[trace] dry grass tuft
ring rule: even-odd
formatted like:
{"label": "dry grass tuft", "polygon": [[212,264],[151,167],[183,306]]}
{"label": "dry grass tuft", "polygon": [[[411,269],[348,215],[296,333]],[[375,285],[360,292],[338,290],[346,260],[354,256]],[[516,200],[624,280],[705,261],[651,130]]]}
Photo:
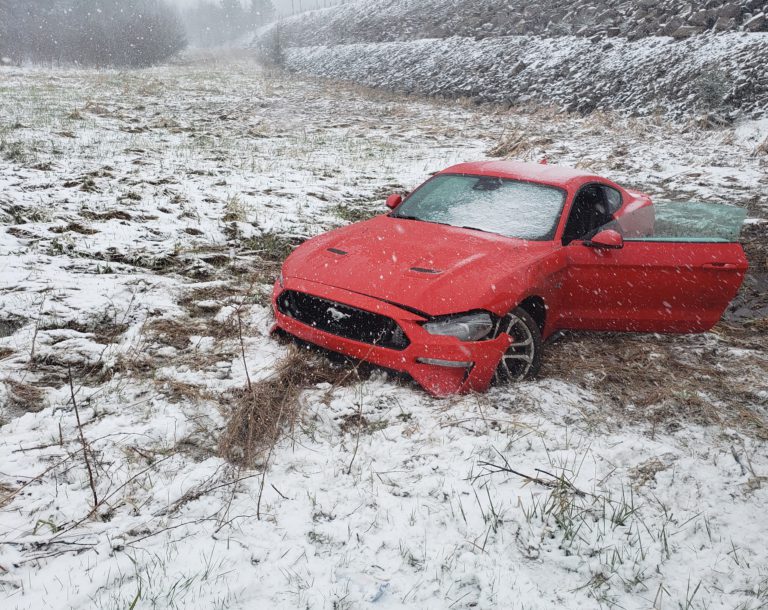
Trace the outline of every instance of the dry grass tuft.
{"label": "dry grass tuft", "polygon": [[36,387],[25,383],[19,382],[9,379],[5,379],[4,382],[8,390],[10,406],[30,413],[37,413],[45,408],[44,397],[43,391]]}
{"label": "dry grass tuft", "polygon": [[754,151],[755,156],[756,155],[768,155],[768,137],[766,137],[764,141],[757,146]]}
{"label": "dry grass tuft", "polygon": [[657,474],[671,468],[671,462],[665,462],[656,457],[647,460],[630,471],[630,477],[633,482],[633,486],[637,489],[655,481],[655,478]]}
{"label": "dry grass tuft", "polygon": [[170,379],[168,380],[157,380],[157,384],[161,393],[173,404],[184,402],[200,402],[206,400],[214,400],[213,394],[204,387]]}
{"label": "dry grass tuft", "polygon": [[163,344],[168,345],[180,350],[190,347],[191,339],[192,335],[199,335],[196,328],[197,324],[190,320],[180,320],[163,318],[148,322],[145,327],[146,332],[147,331]]}
{"label": "dry grass tuft", "polygon": [[7,484],[0,482],[0,509],[1,509],[8,505],[12,500],[16,491],[15,489]]}
{"label": "dry grass tuft", "polygon": [[282,262],[299,245],[305,240],[302,238],[285,236],[272,232],[265,232],[260,235],[242,241],[242,246],[247,249],[259,255],[262,260],[269,262]]}
{"label": "dry grass tuft", "polygon": [[523,159],[530,158],[539,149],[544,148],[554,142],[551,138],[543,136],[527,137],[520,131],[513,131],[512,133],[505,135],[497,145],[487,151],[487,155],[491,157],[508,158],[514,157]]}
{"label": "dry grass tuft", "polygon": [[287,355],[278,364],[274,373],[268,377],[232,393],[233,407],[226,429],[219,441],[220,454],[229,461],[239,466],[250,467],[264,461],[270,450],[283,436],[293,434],[301,419],[302,407],[299,399],[303,391],[320,383],[342,384],[350,375],[348,369],[335,368],[326,360],[292,345]]}
{"label": "dry grass tuft", "polygon": [[99,231],[86,226],[77,222],[71,222],[64,226],[57,226],[49,228],[49,231],[56,234],[62,234],[68,232],[72,232],[84,235],[93,235],[98,233]]}
{"label": "dry grass tuft", "polygon": [[132,216],[127,212],[120,210],[112,210],[101,213],[95,212],[84,208],[80,213],[83,218],[96,221],[106,221],[115,219],[128,221],[132,220]]}
{"label": "dry grass tuft", "polygon": [[57,320],[41,325],[39,329],[41,331],[62,330],[63,329],[72,330],[84,334],[91,335],[92,340],[97,343],[104,345],[116,343],[120,337],[128,328],[128,324],[124,322],[116,322],[110,315],[106,314],[100,317],[95,317],[85,322],[80,322],[76,320],[71,320],[63,321]]}
{"label": "dry grass tuft", "polygon": [[144,329],[152,336],[162,343],[173,347],[179,350],[184,350],[193,346],[191,340],[192,336],[212,337],[218,340],[237,337],[237,326],[235,317],[231,315],[228,319],[221,321],[210,318],[192,318],[170,319],[166,318],[158,319],[148,322]]}
{"label": "dry grass tuft", "polygon": [[242,201],[238,195],[232,195],[225,201],[224,212],[222,219],[223,222],[246,222],[250,211],[249,207]]}
{"label": "dry grass tuft", "polygon": [[487,151],[487,155],[491,157],[497,157],[506,158],[514,156],[521,156],[530,150],[530,145],[524,135],[516,131],[508,135],[504,136],[498,144]]}
{"label": "dry grass tuft", "polygon": [[225,306],[247,298],[249,287],[241,284],[237,286],[229,283],[213,282],[207,285],[196,287],[185,292],[177,302],[186,309],[189,316],[194,319],[203,318],[212,318]]}
{"label": "dry grass tuft", "polygon": [[[748,366],[742,361],[736,364],[723,354],[724,344],[714,346],[703,344],[692,348],[680,342],[696,340],[673,336],[663,337],[645,335],[599,334],[584,333],[570,336],[551,346],[546,354],[543,375],[565,380],[587,389],[602,397],[600,417],[611,425],[644,422],[674,431],[686,423],[727,426],[747,431],[762,439],[768,439],[768,412],[760,392],[768,378],[768,361],[754,358]],[[733,344],[742,348],[749,347],[734,338]]]}

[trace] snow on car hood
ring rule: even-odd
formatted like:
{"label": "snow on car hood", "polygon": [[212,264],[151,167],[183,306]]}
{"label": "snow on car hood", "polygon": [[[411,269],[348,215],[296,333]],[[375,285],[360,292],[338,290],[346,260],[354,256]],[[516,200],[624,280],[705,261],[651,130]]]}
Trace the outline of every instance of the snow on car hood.
{"label": "snow on car hood", "polygon": [[434,315],[462,312],[480,308],[503,313],[512,292],[523,288],[520,284],[530,264],[553,249],[552,242],[534,242],[512,239],[489,233],[417,221],[380,216],[371,220],[336,230],[313,239],[300,246],[286,261],[283,270],[284,276],[307,280],[341,288],[415,309]]}

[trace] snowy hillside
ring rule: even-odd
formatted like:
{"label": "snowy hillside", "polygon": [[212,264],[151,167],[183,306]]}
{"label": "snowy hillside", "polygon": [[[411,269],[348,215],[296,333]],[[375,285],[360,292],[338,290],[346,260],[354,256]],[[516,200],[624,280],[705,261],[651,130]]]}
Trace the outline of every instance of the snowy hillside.
{"label": "snowy hillside", "polygon": [[286,64],[291,70],[332,79],[340,79],[394,91],[427,95],[468,98],[474,102],[488,102],[511,106],[543,102],[556,108],[587,113],[596,110],[617,109],[643,115],[670,114],[680,118],[712,111],[762,116],[768,111],[768,73],[756,66],[768,64],[768,34],[726,34],[713,37],[696,37],[679,43],[667,38],[646,38],[633,42],[620,38],[599,44],[579,37],[557,38],[513,37],[476,39],[455,37],[441,40],[291,48],[286,51]]}
{"label": "snowy hillside", "polygon": [[554,37],[570,35],[589,37],[620,36],[635,39],[650,36],[672,36],[681,39],[707,32],[745,31],[749,32],[768,31],[768,3],[764,0],[715,0],[691,2],[684,0],[552,0],[535,4],[528,0],[358,0],[325,10],[305,13],[281,22],[281,30],[288,46],[309,46],[374,42],[407,41],[424,38],[509,36],[514,35],[535,35]]}
{"label": "snowy hillside", "polygon": [[285,67],[298,72],[404,92],[514,105],[536,102],[583,113],[606,108],[640,114],[665,113],[680,118],[710,112],[727,122],[735,116],[763,115],[768,109],[768,22],[765,18],[765,1],[686,3],[675,0],[639,2],[551,2],[542,7],[526,2],[431,0],[424,1],[394,0],[381,3],[368,0],[305,14],[278,23],[256,36],[255,47],[273,49],[278,44]]}

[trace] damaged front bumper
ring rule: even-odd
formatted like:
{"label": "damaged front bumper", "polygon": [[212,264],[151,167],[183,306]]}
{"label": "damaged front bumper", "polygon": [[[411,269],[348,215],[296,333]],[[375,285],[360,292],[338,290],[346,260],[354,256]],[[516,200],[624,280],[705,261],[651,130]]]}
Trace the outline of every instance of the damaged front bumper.
{"label": "damaged front bumper", "polygon": [[[273,309],[277,320],[273,330],[279,329],[308,343],[408,375],[432,395],[441,396],[487,390],[502,355],[510,345],[511,339],[505,333],[493,339],[465,343],[454,337],[429,334],[422,326],[427,318],[392,304],[370,297],[331,286],[294,278],[281,278],[282,282],[276,282],[273,292]],[[383,316],[395,321],[407,338],[407,346],[397,349],[360,341],[326,331],[281,312],[277,299],[286,290],[313,296],[326,301]]]}

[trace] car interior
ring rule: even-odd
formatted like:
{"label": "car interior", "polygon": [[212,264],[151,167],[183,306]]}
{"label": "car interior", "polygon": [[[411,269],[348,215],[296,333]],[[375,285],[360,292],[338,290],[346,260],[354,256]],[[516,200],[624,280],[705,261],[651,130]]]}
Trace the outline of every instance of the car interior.
{"label": "car interior", "polygon": [[620,206],[620,195],[617,206],[615,197],[610,197],[609,189],[600,185],[592,184],[584,187],[579,191],[574,201],[563,236],[563,245],[567,245],[574,240],[585,240],[590,238],[603,228],[614,220],[613,212],[617,211]]}

